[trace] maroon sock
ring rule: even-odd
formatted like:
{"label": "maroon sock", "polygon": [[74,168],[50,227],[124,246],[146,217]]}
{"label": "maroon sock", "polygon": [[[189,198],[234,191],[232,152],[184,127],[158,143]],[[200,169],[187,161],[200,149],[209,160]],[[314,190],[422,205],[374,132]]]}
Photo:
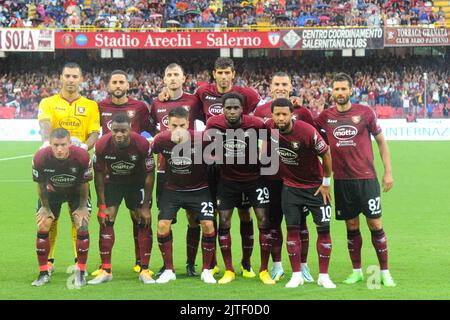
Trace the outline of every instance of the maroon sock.
{"label": "maroon sock", "polygon": [[194,265],[195,263],[197,253],[199,245],[200,237],[200,226],[192,227],[188,226],[187,235],[186,234],[187,252],[187,263],[190,264]]}
{"label": "maroon sock", "polygon": [[50,249],[50,245],[49,234],[48,232],[39,232],[37,233],[36,244],[36,250],[40,272],[47,271],[48,271],[48,257]]}
{"label": "maroon sock", "polygon": [[329,262],[332,249],[332,244],[331,240],[329,227],[317,227],[318,236],[316,246],[318,254],[319,260],[319,273],[328,273]]}
{"label": "maroon sock", "polygon": [[246,265],[246,267],[250,268],[251,264],[251,257],[254,245],[254,237],[253,222],[252,220],[248,222],[244,221],[240,221],[240,231],[242,243],[242,263]]}
{"label": "maroon sock", "polygon": [[359,229],[355,230],[347,230],[347,235],[348,249],[349,253],[352,263],[353,269],[361,269],[361,257],[362,239],[361,234]]}
{"label": "maroon sock", "polygon": [[158,241],[159,247],[163,257],[164,265],[168,270],[174,270],[173,261],[173,241],[172,232],[169,233],[164,235],[162,235],[158,234]]}
{"label": "maroon sock", "polygon": [[307,263],[307,260],[309,248],[309,231],[307,226],[306,219],[301,222],[300,227],[300,236],[302,244],[301,249],[301,263]]}
{"label": "maroon sock", "polygon": [[281,262],[282,257],[281,256],[283,240],[283,236],[281,226],[277,226],[271,230],[272,244],[272,248],[271,253],[273,262]]}
{"label": "maroon sock", "polygon": [[376,251],[380,266],[381,271],[382,270],[388,270],[388,256],[387,239],[386,237],[383,229],[379,229],[381,230],[371,231],[372,241],[372,243]]}
{"label": "maroon sock", "polygon": [[301,272],[301,263],[300,259],[301,249],[300,230],[299,226],[287,226],[287,231],[286,242],[287,250],[289,257],[293,273],[294,272]]}
{"label": "maroon sock", "polygon": [[80,271],[85,271],[86,269],[86,265],[88,256],[89,246],[89,232],[86,230],[78,230],[77,233],[76,247],[77,249],[77,264]]}
{"label": "maroon sock", "polygon": [[234,271],[232,260],[231,245],[231,239],[230,230],[229,228],[227,229],[219,229],[219,243],[221,251],[224,261],[226,270]]}
{"label": "maroon sock", "polygon": [[215,218],[213,222],[214,228],[214,248],[215,248],[212,259],[210,269],[212,269],[218,264],[217,261],[217,240],[218,234],[217,219]]}
{"label": "maroon sock", "polygon": [[203,233],[201,245],[202,245],[202,253],[203,261],[202,270],[206,269],[210,269],[213,257],[215,253],[215,244],[216,238],[215,231],[211,232],[213,233],[207,234]]}
{"label": "maroon sock", "polygon": [[271,236],[270,229],[265,229],[259,228],[259,235],[260,249],[261,259],[260,272],[261,272],[268,269],[268,264],[270,256],[272,249],[272,240]]}
{"label": "maroon sock", "polygon": [[135,260],[136,264],[140,264],[140,250],[138,238],[139,228],[139,223],[133,220],[133,236],[134,240],[135,256]]}
{"label": "maroon sock", "polygon": [[100,255],[102,263],[102,269],[103,269],[109,272],[111,271],[111,263],[112,249],[115,241],[115,237],[114,228],[111,224],[111,226],[105,225],[107,226],[101,226],[100,229],[99,243]]}
{"label": "maroon sock", "polygon": [[150,257],[151,255],[153,238],[152,231],[151,227],[143,226],[139,226],[138,235],[139,250],[140,249],[139,255],[141,258],[141,267],[144,271],[145,270],[149,268]]}

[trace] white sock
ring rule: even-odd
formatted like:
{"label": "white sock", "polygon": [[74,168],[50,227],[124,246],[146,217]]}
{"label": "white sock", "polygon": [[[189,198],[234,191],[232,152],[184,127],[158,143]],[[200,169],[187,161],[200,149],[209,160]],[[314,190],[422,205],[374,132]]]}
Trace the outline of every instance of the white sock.
{"label": "white sock", "polygon": [[381,270],[381,273],[384,275],[390,275],[390,273],[388,269],[386,270]]}
{"label": "white sock", "polygon": [[353,269],[353,272],[362,273],[362,269],[360,268],[358,269]]}
{"label": "white sock", "polygon": [[319,278],[329,278],[329,274],[328,273],[324,274],[325,273],[319,273]]}
{"label": "white sock", "polygon": [[292,278],[298,278],[302,277],[302,273],[300,272],[293,272],[292,274]]}
{"label": "white sock", "polygon": [[307,263],[301,263],[301,267],[307,267]]}
{"label": "white sock", "polygon": [[281,260],[280,262],[273,262],[273,269],[283,269]]}

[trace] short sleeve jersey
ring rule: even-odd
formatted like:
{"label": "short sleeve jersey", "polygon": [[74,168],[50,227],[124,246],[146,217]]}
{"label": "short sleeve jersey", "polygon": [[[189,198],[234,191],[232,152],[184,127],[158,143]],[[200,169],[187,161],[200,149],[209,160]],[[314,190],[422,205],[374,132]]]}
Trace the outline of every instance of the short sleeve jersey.
{"label": "short sleeve jersey", "polygon": [[376,173],[371,137],[380,134],[382,131],[378,123],[375,113],[370,107],[353,103],[351,107],[347,112],[340,112],[334,107],[324,110],[315,121],[318,129],[327,139],[330,145],[333,164],[334,179],[338,180],[359,179],[372,179],[376,177]]}
{"label": "short sleeve jersey", "polygon": [[96,102],[81,96],[77,99],[73,101],[68,101],[59,94],[44,99],[40,102],[39,107],[38,120],[50,120],[52,128],[62,128],[67,129],[72,137],[78,138],[81,142],[85,143],[89,135],[94,132],[99,132],[100,124],[99,110]]}
{"label": "short sleeve jersey", "polygon": [[94,168],[95,172],[101,172],[105,174],[105,182],[117,184],[144,184],[146,174],[154,171],[154,163],[153,154],[149,143],[145,138],[134,132],[131,132],[129,147],[123,148],[118,148],[113,142],[111,133],[106,134],[97,141],[95,150],[94,161]]}
{"label": "short sleeve jersey", "polygon": [[126,113],[131,121],[131,130],[139,134],[145,131],[151,131],[150,122],[150,114],[149,109],[145,103],[145,102],[129,98],[128,97],[128,102],[122,105],[117,105],[113,103],[110,97],[108,98],[100,102],[99,101],[100,122],[102,129],[102,134],[104,135],[110,132],[111,128],[111,123],[114,116],[118,113]]}
{"label": "short sleeve jersey", "polygon": [[[271,130],[271,139],[272,143],[278,143],[278,147],[275,148],[280,158],[280,168],[279,173],[283,181],[284,185],[297,188],[315,188],[321,185],[323,177],[323,169],[318,157],[326,153],[329,147],[314,127],[300,120],[292,122],[293,127],[291,132],[284,134],[276,130]],[[266,125],[271,129],[276,129],[273,120],[269,120]]]}
{"label": "short sleeve jersey", "polygon": [[69,157],[63,160],[59,160],[54,157],[52,150],[50,146],[39,150],[34,156],[32,163],[32,173],[34,182],[45,183],[48,192],[54,192],[68,194],[79,191],[81,184],[92,180],[92,171],[89,153],[84,149],[71,145],[69,148]]}
{"label": "short sleeve jersey", "polygon": [[195,132],[189,129],[191,140],[187,146],[177,145],[182,149],[179,154],[174,154],[175,143],[171,141],[171,137],[172,133],[168,130],[158,134],[153,141],[153,149],[154,153],[162,154],[165,159],[166,165],[166,187],[171,190],[180,191],[189,191],[202,189],[208,187],[205,163],[202,160],[203,141],[202,136],[202,132]]}

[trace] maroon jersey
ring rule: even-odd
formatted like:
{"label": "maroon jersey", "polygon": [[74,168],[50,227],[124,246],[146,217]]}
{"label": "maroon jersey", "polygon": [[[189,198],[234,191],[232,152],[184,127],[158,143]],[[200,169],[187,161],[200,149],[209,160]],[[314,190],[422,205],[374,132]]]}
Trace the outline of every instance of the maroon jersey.
{"label": "maroon jersey", "polygon": [[[206,120],[213,116],[220,115],[223,113],[222,97],[224,94],[218,92],[217,87],[215,83],[199,87],[196,92],[196,94],[201,101],[203,105],[203,111],[206,117]],[[260,97],[258,93],[252,88],[233,85],[231,91],[232,92],[237,92],[244,96],[244,100],[245,99],[243,108],[244,110],[244,114],[248,114],[252,112],[256,107],[260,101]]]}
{"label": "maroon jersey", "polygon": [[105,182],[109,183],[124,184],[143,184],[145,180],[145,174],[154,171],[154,161],[152,151],[148,142],[145,138],[134,132],[131,132],[130,141],[130,145],[125,148],[117,148],[113,142],[111,132],[105,135],[97,141],[95,148],[94,163],[94,171],[105,173]]}
{"label": "maroon jersey", "polygon": [[370,107],[357,104],[352,104],[351,109],[345,112],[339,112],[336,107],[329,108],[323,111],[316,120],[316,125],[321,134],[325,134],[330,146],[333,162],[334,179],[340,180],[347,179],[373,179],[377,176],[374,164],[374,158],[372,144],[370,135],[375,136],[382,132],[377,120],[375,113]]}
{"label": "maroon jersey", "polygon": [[[293,119],[296,120],[301,120],[313,126],[315,126],[315,125],[311,112],[305,107],[301,106],[299,107],[295,107],[293,111]],[[273,118],[272,117],[271,106],[273,101],[270,101],[266,103],[257,107],[254,112],[254,116],[256,116],[260,118],[265,122]]]}
{"label": "maroon jersey", "polygon": [[[292,121],[293,125],[292,131],[286,134],[282,134],[276,131],[272,131],[271,138],[272,142],[278,143],[277,152],[280,158],[280,168],[279,173],[285,185],[296,188],[313,188],[318,187],[322,184],[323,174],[323,168],[317,156],[327,153],[328,146],[314,127],[300,120]],[[271,129],[276,129],[273,120],[269,120],[266,125]]]}
{"label": "maroon jersey", "polygon": [[122,105],[117,105],[112,102],[111,97],[109,97],[99,103],[100,121],[102,129],[102,134],[104,135],[110,132],[111,128],[111,122],[116,113],[123,112],[127,114],[131,121],[131,130],[139,134],[144,131],[150,131],[154,130],[151,125],[150,118],[150,114],[149,110],[147,106],[144,102],[129,98],[127,103]]}
{"label": "maroon jersey", "polygon": [[[186,108],[189,112],[189,129],[194,129],[194,124],[196,119],[203,120],[204,118],[201,103],[197,96],[192,94],[184,93],[180,98],[175,100],[161,101],[158,99],[156,99],[152,102],[150,114],[150,120],[154,125],[159,127],[160,133],[168,129],[168,115],[170,111],[178,107]],[[164,158],[160,153],[158,156],[158,172],[165,172],[165,165]]]}
{"label": "maroon jersey", "polygon": [[[227,128],[232,132],[234,131],[228,128],[224,114],[210,118],[207,122],[205,131],[207,136],[207,140],[214,140],[213,136],[222,136],[223,159],[215,159],[222,163],[220,173],[221,179],[244,182],[252,181],[258,179],[260,175],[260,163],[250,164],[250,152],[252,147],[258,154],[251,154],[252,158],[258,158],[259,150],[258,143],[258,129],[265,129],[265,125],[261,119],[252,116],[242,115],[242,122],[239,129],[243,129],[243,134],[234,137],[227,134]],[[233,164],[227,164],[227,158],[233,158]],[[246,162],[243,164],[237,164],[242,161]],[[209,132],[206,130],[212,130]],[[238,131],[233,132],[238,133]]]}
{"label": "maroon jersey", "polygon": [[32,165],[33,181],[40,183],[45,183],[47,186],[47,192],[53,192],[64,193],[68,194],[79,191],[81,184],[92,180],[92,170],[90,164],[90,157],[88,152],[81,148],[71,145],[69,151],[69,157],[64,160],[59,160],[54,157],[51,147],[44,148],[38,151],[33,158]]}
{"label": "maroon jersey", "polygon": [[[171,141],[171,137],[172,133],[168,130],[167,130],[158,134],[153,141],[153,151],[160,154],[164,157],[166,164],[166,187],[171,190],[180,191],[189,191],[201,189],[208,187],[206,168],[202,160],[202,149],[203,141],[201,132],[194,132],[193,130],[189,130],[191,137],[190,146],[188,149],[190,153],[186,155],[182,153],[178,156],[173,154],[173,149],[176,144]],[[196,154],[200,161],[195,162]],[[197,135],[196,140],[193,135]]]}

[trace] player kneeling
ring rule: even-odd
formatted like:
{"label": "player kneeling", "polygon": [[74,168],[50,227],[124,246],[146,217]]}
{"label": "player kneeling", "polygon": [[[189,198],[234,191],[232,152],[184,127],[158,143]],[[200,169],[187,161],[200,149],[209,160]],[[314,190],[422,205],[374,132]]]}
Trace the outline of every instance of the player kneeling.
{"label": "player kneeling", "polygon": [[131,131],[131,121],[125,113],[119,113],[114,116],[111,126],[111,132],[105,135],[97,142],[94,159],[95,183],[99,207],[98,217],[100,225],[99,248],[102,264],[100,273],[87,283],[95,285],[112,280],[111,255],[115,239],[114,224],[121,203],[124,198],[127,208],[134,211],[139,220],[138,241],[141,260],[141,270],[139,278],[144,284],[150,284],[155,282],[149,269],[149,264],[152,246],[151,214],[150,206],[154,180],[154,163],[153,156],[148,140],[136,133]]}
{"label": "player kneeling", "polygon": [[[164,262],[165,269],[155,283],[165,283],[176,279],[173,263],[173,241],[171,229],[171,224],[176,222],[176,215],[181,208],[198,213],[198,219],[201,225],[202,235],[203,270],[200,278],[206,283],[216,283],[210,269],[212,260],[215,253],[215,232],[213,224],[214,217],[213,210],[213,205],[208,187],[206,169],[202,159],[202,141],[201,134],[187,129],[189,125],[189,112],[181,106],[170,111],[168,116],[169,130],[158,134],[153,141],[153,152],[162,154],[166,161],[166,181],[159,200],[158,233],[158,241]],[[199,154],[199,163],[194,161],[195,154]],[[195,139],[194,134],[201,135]]]}
{"label": "player kneeling", "polygon": [[77,234],[76,247],[78,260],[75,272],[74,287],[80,287],[86,284],[85,273],[89,247],[89,237],[88,226],[90,214],[89,195],[89,186],[88,181],[92,180],[92,173],[89,153],[84,149],[71,145],[69,132],[65,129],[59,128],[52,131],[50,135],[50,146],[40,149],[33,158],[33,180],[38,183],[38,190],[39,198],[36,216],[38,229],[37,234],[36,249],[40,273],[38,277],[31,285],[36,286],[42,286],[50,281],[49,267],[47,261],[50,250],[49,232],[53,221],[59,217],[62,204],[68,202],[72,219],[75,225]]}

